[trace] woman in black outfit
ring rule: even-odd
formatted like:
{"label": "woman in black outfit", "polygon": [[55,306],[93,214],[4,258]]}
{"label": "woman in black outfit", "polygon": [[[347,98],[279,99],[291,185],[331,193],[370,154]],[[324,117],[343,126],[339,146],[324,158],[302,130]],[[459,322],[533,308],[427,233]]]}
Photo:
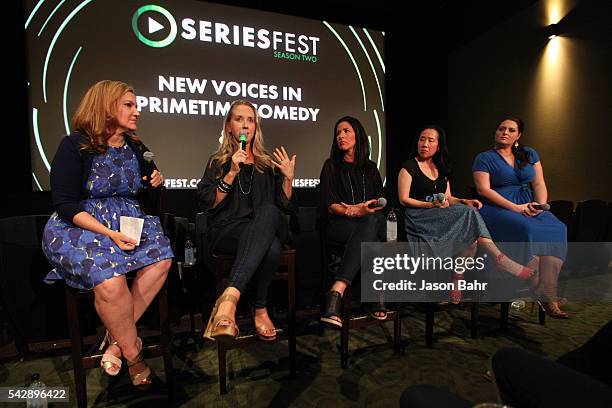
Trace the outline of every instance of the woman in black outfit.
{"label": "woman in black outfit", "polygon": [[[321,192],[320,210],[323,218],[327,223],[326,233],[329,240],[345,244],[345,251],[342,258],[342,262],[330,291],[326,294],[326,306],[320,321],[342,328],[340,313],[340,301],[347,286],[350,285],[360,268],[360,251],[362,242],[380,242],[384,240],[386,223],[384,215],[380,211],[382,207],[369,208],[368,205],[377,201],[383,194],[382,180],[375,163],[369,160],[370,151],[366,133],[362,125],[357,119],[347,116],[336,121],[330,157],[323,166],[320,178]],[[372,312],[374,318],[386,319],[386,311],[383,305],[378,305]]]}
{"label": "woman in black outfit", "polygon": [[[214,251],[235,254],[235,261],[228,279],[228,286],[217,300],[204,334],[205,339],[225,341],[233,340],[239,333],[234,317],[238,301],[252,277],[256,278],[253,318],[258,337],[265,341],[273,341],[276,337],[276,330],[268,315],[266,307],[267,289],[279,265],[281,246],[288,237],[288,228],[280,211],[292,210],[292,186],[296,156],[290,158],[284,148],[276,149],[271,155],[264,149],[263,136],[257,111],[249,101],[241,100],[232,103],[223,125],[223,140],[217,152],[209,159],[203,176],[198,185],[198,198],[200,206],[208,213],[207,237]],[[246,138],[244,151],[241,147],[241,138]]]}

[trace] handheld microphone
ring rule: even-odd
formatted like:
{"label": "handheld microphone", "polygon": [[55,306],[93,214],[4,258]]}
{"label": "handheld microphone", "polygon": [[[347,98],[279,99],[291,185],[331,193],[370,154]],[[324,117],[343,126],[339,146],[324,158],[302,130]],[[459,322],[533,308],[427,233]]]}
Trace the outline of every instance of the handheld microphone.
{"label": "handheld microphone", "polygon": [[430,202],[435,202],[439,201],[441,202],[445,200],[445,194],[443,193],[435,193],[435,194],[427,196],[425,199],[425,201]]}
{"label": "handheld microphone", "polygon": [[[241,150],[246,151],[247,134],[245,130],[241,130],[239,134],[239,141],[241,149]],[[244,165],[244,163],[239,163],[239,167],[242,168]]]}
{"label": "handheld microphone", "polygon": [[387,202],[386,198],[382,197],[381,197],[375,202],[373,202],[368,205],[368,208],[372,209],[378,207],[386,207],[387,203]]}
{"label": "handheld microphone", "polygon": [[153,162],[155,155],[152,151],[147,151],[143,153],[144,165],[144,169],[146,180],[145,178],[144,188],[150,188],[150,177],[154,169]]}
{"label": "handheld microphone", "polygon": [[531,206],[533,209],[546,211],[550,211],[551,207],[549,204],[545,203],[543,204],[531,204]]}

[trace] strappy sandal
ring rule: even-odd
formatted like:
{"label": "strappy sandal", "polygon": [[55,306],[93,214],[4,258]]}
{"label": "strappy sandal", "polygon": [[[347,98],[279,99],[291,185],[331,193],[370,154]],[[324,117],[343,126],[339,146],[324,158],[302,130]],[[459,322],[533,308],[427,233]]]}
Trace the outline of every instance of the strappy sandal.
{"label": "strappy sandal", "polygon": [[108,346],[105,351],[102,357],[100,364],[101,368],[110,376],[114,376],[118,375],[121,369],[122,364],[122,360],[108,351],[111,346],[116,346],[120,349],[117,342],[118,341],[110,342],[110,334],[107,329],[105,335],[99,348],[100,352],[108,343]]}
{"label": "strappy sandal", "polygon": [[325,310],[323,314],[320,319],[323,323],[329,324],[335,327],[342,328],[342,321],[334,319],[334,317],[341,318],[341,310],[342,296],[338,291],[332,290],[326,294],[326,301]]}
{"label": "strappy sandal", "polygon": [[495,261],[497,268],[501,270],[505,271],[511,274],[516,278],[520,280],[530,280],[530,287],[536,287],[539,282],[539,276],[535,267],[540,262],[537,256],[533,256],[526,266],[523,266],[521,270],[517,275],[513,274],[502,265],[503,259],[507,257],[505,254],[501,253],[496,256]]}
{"label": "strappy sandal", "polygon": [[265,324],[257,325],[255,321],[255,311],[252,315],[253,325],[257,334],[259,339],[268,342],[272,342],[276,340],[276,329],[274,326],[270,327]]}
{"label": "strappy sandal", "polygon": [[[206,340],[228,342],[233,340],[239,335],[239,329],[233,318],[227,315],[217,315],[219,305],[225,301],[227,301],[237,305],[238,300],[234,295],[228,294],[224,294],[218,298],[212,311],[206,328],[202,337]],[[224,324],[220,324],[223,322],[227,322]]]}
{"label": "strappy sandal", "polygon": [[145,390],[149,388],[152,382],[151,378],[151,371],[147,364],[144,361],[142,354],[143,345],[142,340],[138,337],[138,341],[140,345],[139,349],[139,353],[136,360],[127,362],[128,370],[133,367],[139,364],[144,365],[144,369],[143,369],[135,374],[129,373],[132,383],[137,389],[141,390]]}
{"label": "strappy sandal", "polygon": [[549,316],[556,319],[569,319],[569,314],[560,309],[558,305],[558,301],[551,301],[547,302],[537,301],[538,306]]}

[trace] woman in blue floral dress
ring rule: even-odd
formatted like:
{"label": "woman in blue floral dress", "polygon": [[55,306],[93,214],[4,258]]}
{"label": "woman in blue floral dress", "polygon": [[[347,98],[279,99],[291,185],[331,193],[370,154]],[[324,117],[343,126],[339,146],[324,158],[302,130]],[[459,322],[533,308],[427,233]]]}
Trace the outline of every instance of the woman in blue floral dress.
{"label": "woman in blue floral dress", "polygon": [[[132,383],[139,388],[150,385],[150,370],[141,358],[142,340],[137,336],[136,323],[164,284],[173,256],[168,238],[164,236],[158,217],[146,215],[141,209],[139,201],[143,188],[154,189],[163,186],[163,178],[153,163],[146,165],[142,154],[148,150],[134,134],[139,116],[133,89],[123,83],[115,81],[101,81],[91,87],[84,96],[73,119],[73,133],[63,138],[51,166],[51,189],[55,212],[46,225],[42,244],[44,252],[54,268],[44,279],[49,283],[61,279],[74,288],[94,290],[96,310],[107,330],[108,347],[100,364],[109,375],[116,375],[120,370],[122,356],[127,360]],[[121,216],[145,219],[139,243],[119,231]],[[126,282],[125,273],[138,270],[130,290]]]}

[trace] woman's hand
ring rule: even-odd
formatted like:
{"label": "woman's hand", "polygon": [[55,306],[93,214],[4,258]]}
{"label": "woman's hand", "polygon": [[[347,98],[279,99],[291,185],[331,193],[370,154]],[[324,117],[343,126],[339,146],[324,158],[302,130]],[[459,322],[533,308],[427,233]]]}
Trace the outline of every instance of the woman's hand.
{"label": "woman's hand", "polygon": [[481,209],[483,206],[483,205],[479,200],[473,199],[464,199],[460,201],[466,205],[471,206],[477,209]]}
{"label": "woman's hand", "polygon": [[[154,170],[150,176],[149,179],[150,179],[150,183],[152,187],[156,188],[162,185],[164,181],[164,179],[162,175],[158,170]],[[146,181],[148,177],[144,176],[141,178]]]}
{"label": "woman's hand", "polygon": [[533,207],[532,205],[538,205],[540,204],[536,202],[532,202],[527,204],[528,208],[533,212],[535,212],[535,215],[533,216],[536,216],[543,212],[543,210],[539,210]]}
{"label": "woman's hand", "polygon": [[275,148],[273,154],[276,161],[273,160],[272,162],[280,171],[284,177],[292,181],[294,177],[295,164],[296,160],[296,155],[293,155],[290,160],[289,157],[283,146],[281,146],[281,149]]}
{"label": "woman's hand", "polygon": [[118,231],[112,231],[109,236],[121,250],[126,251],[130,251],[134,249],[137,242],[133,239],[129,237],[125,234]]}
{"label": "woman's hand", "polygon": [[248,157],[246,151],[242,150],[243,149],[238,149],[232,156],[232,162],[230,171],[231,171],[236,174],[240,171],[240,163],[245,163]]}
{"label": "woman's hand", "polygon": [[349,205],[343,202],[340,204],[346,208],[345,216],[348,218],[360,218],[368,214],[376,212],[381,210],[385,207],[379,206],[373,208],[369,208],[369,205],[378,201],[377,199],[372,199],[362,203],[353,205]]}
{"label": "woman's hand", "polygon": [[446,208],[450,206],[450,205],[447,199],[446,198],[442,201],[435,201],[433,202],[434,208]]}
{"label": "woman's hand", "polygon": [[537,215],[542,211],[540,210],[536,210],[531,207],[531,204],[537,204],[535,203],[528,203],[524,204],[516,205],[515,210],[515,212],[519,213],[522,215],[529,217],[533,217]]}

